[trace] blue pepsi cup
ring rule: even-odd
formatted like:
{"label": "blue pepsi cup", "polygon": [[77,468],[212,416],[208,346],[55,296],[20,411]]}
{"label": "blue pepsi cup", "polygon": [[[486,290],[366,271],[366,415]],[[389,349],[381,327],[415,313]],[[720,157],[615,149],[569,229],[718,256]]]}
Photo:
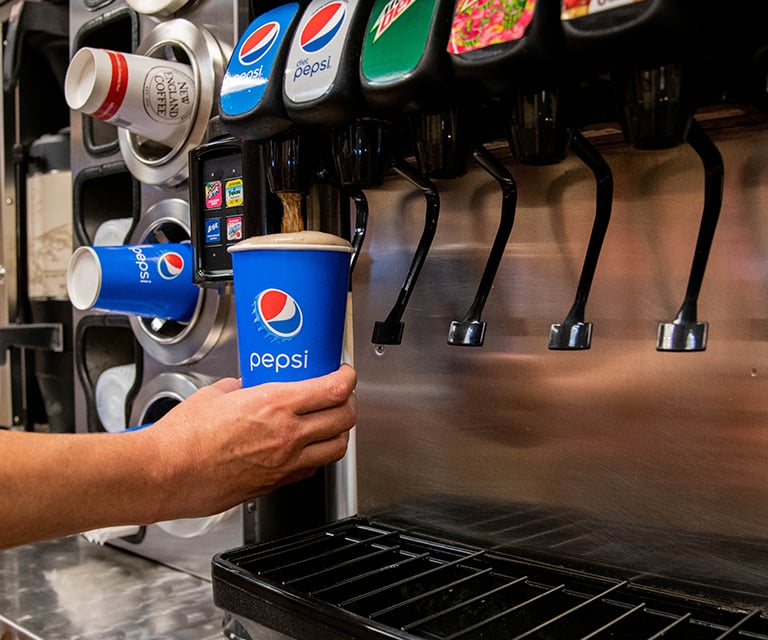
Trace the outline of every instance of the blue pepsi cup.
{"label": "blue pepsi cup", "polygon": [[193,283],[192,270],[193,266],[192,249],[190,243],[168,243],[112,246],[84,246],[76,249],[70,260],[67,275],[67,285],[69,297],[74,307],[80,310],[95,309],[152,318],[160,318],[186,322],[193,318],[201,292]]}
{"label": "blue pepsi cup", "polygon": [[247,239],[228,248],[232,255],[240,372],[244,386],[253,386],[268,382],[302,380],[330,373],[340,367],[346,313],[348,282],[352,248],[349,242],[334,235],[311,231],[275,234]]}

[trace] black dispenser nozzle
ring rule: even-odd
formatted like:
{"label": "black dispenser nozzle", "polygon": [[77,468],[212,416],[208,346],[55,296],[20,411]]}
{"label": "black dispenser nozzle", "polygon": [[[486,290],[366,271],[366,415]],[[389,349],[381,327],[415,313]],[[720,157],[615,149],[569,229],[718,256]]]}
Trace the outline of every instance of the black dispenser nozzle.
{"label": "black dispenser nozzle", "polygon": [[483,346],[487,324],[480,318],[506,247],[514,222],[517,200],[517,189],[513,178],[503,165],[495,159],[493,155],[480,145],[473,153],[473,157],[481,167],[497,180],[502,192],[501,220],[481,279],[474,300],[462,319],[451,323],[447,341],[449,345],[470,346]]}
{"label": "black dispenser nozzle", "polygon": [[353,250],[350,262],[350,279],[357,263],[363,244],[366,235],[369,209],[367,199],[362,189],[352,188],[347,188],[346,193],[352,199],[355,204],[355,227],[351,242]]}
{"label": "black dispenser nozzle", "polygon": [[410,267],[395,304],[385,320],[375,322],[371,342],[377,345],[395,345],[401,343],[404,326],[402,319],[407,304],[424,263],[436,231],[440,205],[439,194],[433,183],[418,172],[405,160],[397,157],[393,167],[395,171],[422,191],[426,201],[426,212],[425,225]]}
{"label": "black dispenser nozzle", "polygon": [[351,186],[362,189],[380,186],[383,182],[386,174],[392,163],[393,153],[393,138],[390,122],[377,118],[358,118],[334,129],[331,134],[331,148],[335,170],[342,186]]}
{"label": "black dispenser nozzle", "polygon": [[596,205],[595,216],[573,305],[562,323],[552,324],[550,329],[549,350],[578,350],[591,348],[592,324],[585,322],[585,308],[602,246],[610,219],[613,199],[613,177],[609,166],[598,152],[584,137],[579,131],[575,130],[572,134],[571,147],[576,155],[590,168],[594,175],[596,183]]}
{"label": "black dispenser nozzle", "polygon": [[521,163],[531,165],[548,165],[560,163],[566,156],[570,141],[570,130],[564,125],[561,92],[556,86],[518,92],[512,99],[511,120],[508,132],[508,142],[513,154]]}
{"label": "black dispenser nozzle", "polygon": [[680,64],[666,64],[655,66],[635,66],[625,73],[616,72],[620,90],[624,96],[622,119],[621,123],[627,141],[637,149],[660,149],[672,147],[685,142],[693,111],[683,82],[684,75]]}
{"label": "black dispenser nozzle", "polygon": [[687,136],[687,141],[701,159],[705,170],[705,195],[701,221],[688,283],[683,303],[673,321],[659,324],[657,351],[705,351],[708,335],[708,323],[697,321],[697,302],[718,220],[722,202],[724,169],[722,157],[716,146],[696,121],[692,119]]}

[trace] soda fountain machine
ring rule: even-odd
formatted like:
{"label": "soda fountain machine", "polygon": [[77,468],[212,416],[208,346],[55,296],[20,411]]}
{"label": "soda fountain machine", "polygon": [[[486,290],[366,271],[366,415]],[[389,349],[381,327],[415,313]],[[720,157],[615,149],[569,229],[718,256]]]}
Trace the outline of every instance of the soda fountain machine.
{"label": "soda fountain machine", "polygon": [[[406,314],[410,338],[398,349],[379,350],[357,339],[359,516],[300,534],[216,554],[213,566],[214,602],[240,620],[250,637],[301,638],[699,638],[764,637],[768,632],[764,584],[768,560],[763,548],[768,525],[764,510],[761,366],[764,336],[753,320],[765,314],[761,275],[736,265],[761,265],[762,231],[741,245],[759,226],[764,200],[764,162],[756,139],[766,134],[754,101],[728,101],[735,93],[727,74],[712,74],[706,96],[692,107],[702,128],[714,141],[726,167],[720,228],[712,240],[706,280],[694,275],[713,327],[723,325],[704,350],[656,350],[657,327],[674,292],[667,275],[687,262],[678,249],[698,223],[701,198],[712,208],[712,176],[701,176],[699,155],[677,145],[647,154],[631,150],[613,94],[619,74],[611,63],[595,71],[565,39],[566,77],[580,98],[570,126],[553,132],[564,137],[578,127],[594,169],[569,156],[544,166],[529,166],[502,138],[486,142],[519,184],[518,216],[485,311],[494,327],[479,350],[446,347],[443,330],[471,274],[482,271],[477,245],[492,236],[488,182],[473,165],[463,177],[440,182],[441,220]],[[380,316],[380,290],[411,258],[403,249],[422,233],[412,221],[419,209],[401,178],[389,174],[382,188],[365,191],[371,207],[364,252],[354,278],[356,338]],[[623,16],[641,43],[659,30],[685,49],[688,22],[666,21],[678,12],[662,0],[561,5],[562,18],[576,28],[580,17],[598,16],[607,31],[588,35],[612,64],[626,60],[610,54],[611,37],[631,50],[636,41],[621,31]],[[601,328],[601,340],[589,349],[551,348],[549,319],[570,294],[577,260],[586,253],[575,302],[566,322],[578,326],[592,275],[591,315]],[[595,179],[603,189],[613,176],[611,227],[595,221]],[[393,24],[404,21],[419,3],[389,2]],[[709,56],[688,58],[697,78],[705,77]],[[487,23],[508,26],[493,3],[486,3]],[[532,0],[515,4],[529,14],[547,3]],[[496,78],[505,93],[516,86],[512,74]],[[399,101],[405,112],[419,90],[413,86]],[[400,42],[390,61],[407,56]],[[699,27],[708,20],[689,5]],[[600,271],[595,271],[596,250],[602,244]],[[360,79],[366,78],[364,49]]]}
{"label": "soda fountain machine", "polygon": [[[523,0],[513,3],[409,0],[249,4],[214,0],[82,0],[68,4],[69,58],[84,48],[107,49],[190,66],[196,93],[181,136],[166,143],[74,110],[69,115],[73,245],[192,242],[199,300],[190,322],[90,310],[72,312],[73,420],[77,432],[111,430],[152,422],[210,380],[238,374],[231,266],[226,248],[243,237],[279,231],[287,192],[302,225],[355,238],[355,265],[350,286],[359,419],[348,460],[307,483],[219,516],[102,533],[112,546],[212,581],[214,603],[227,618],[226,635],[239,640],[276,639],[715,638],[768,638],[768,526],[766,468],[768,301],[765,294],[768,182],[764,9],[743,2],[721,7],[666,0]],[[417,128],[453,142],[452,116],[469,113],[475,127],[450,156]],[[465,23],[463,53],[450,48],[450,23],[475,15],[483,29]],[[558,151],[544,162],[522,151],[522,142],[555,141]],[[228,102],[227,90],[258,77],[242,103]],[[546,111],[555,90],[574,98],[562,112]],[[280,177],[301,178],[296,189],[281,190]],[[563,323],[554,324],[576,288],[576,298]],[[538,116],[536,128],[522,126],[517,114]],[[7,247],[8,204],[3,205],[3,250]],[[292,13],[286,24],[273,16],[277,9]],[[114,407],[97,401],[106,387]],[[298,74],[312,76],[305,86],[293,82]],[[29,177],[48,176],[41,163]],[[400,289],[394,309],[387,293]]]}

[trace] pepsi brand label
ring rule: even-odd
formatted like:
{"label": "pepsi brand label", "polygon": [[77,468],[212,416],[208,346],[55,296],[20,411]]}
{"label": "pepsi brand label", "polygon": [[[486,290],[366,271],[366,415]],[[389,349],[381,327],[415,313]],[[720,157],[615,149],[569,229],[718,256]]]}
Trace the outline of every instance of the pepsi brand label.
{"label": "pepsi brand label", "polygon": [[[259,331],[263,333],[270,342],[283,343],[289,342],[300,334],[304,323],[304,318],[302,310],[295,298],[283,290],[271,288],[262,291],[254,298],[252,311],[254,319]],[[287,350],[275,353],[271,352],[250,352],[249,363],[251,373],[261,367],[272,369],[277,373],[284,369],[305,370],[309,367],[309,349],[292,353]]]}
{"label": "pepsi brand label", "polygon": [[134,253],[139,282],[143,284],[151,284],[154,272],[165,280],[172,280],[176,278],[183,272],[185,262],[183,256],[177,252],[173,251],[168,251],[159,256],[156,261],[156,269],[153,270],[150,265],[150,261],[145,254],[144,246],[130,246],[129,249]]}
{"label": "pepsi brand label", "polygon": [[263,96],[281,44],[289,27],[299,8],[299,3],[289,3],[266,12],[251,23],[237,44],[230,59],[221,86],[220,103],[223,113],[234,116],[247,114],[258,105]]}
{"label": "pepsi brand label", "polygon": [[303,314],[301,308],[295,299],[283,290],[271,288],[260,292],[254,300],[253,307],[254,320],[262,331],[266,333],[270,340],[283,341],[293,338],[301,331],[303,324]]}
{"label": "pepsi brand label", "polygon": [[295,33],[288,56],[285,74],[284,92],[287,98],[296,103],[309,102],[320,98],[331,90],[336,80],[337,73],[349,27],[351,17],[358,6],[358,0],[313,0],[307,8]]}

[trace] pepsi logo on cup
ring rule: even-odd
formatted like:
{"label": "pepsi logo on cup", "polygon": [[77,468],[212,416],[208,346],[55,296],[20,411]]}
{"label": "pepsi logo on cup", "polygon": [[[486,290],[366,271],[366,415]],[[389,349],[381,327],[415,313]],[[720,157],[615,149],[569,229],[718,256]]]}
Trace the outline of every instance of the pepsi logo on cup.
{"label": "pepsi logo on cup", "polygon": [[168,252],[161,257],[158,261],[158,272],[161,277],[166,280],[172,280],[179,276],[184,271],[184,259],[179,253],[173,252]]}
{"label": "pepsi logo on cup", "polygon": [[278,289],[267,289],[258,294],[254,301],[253,310],[255,320],[266,333],[275,341],[289,340],[299,334],[303,325],[303,313],[297,301],[290,294]]}
{"label": "pepsi logo on cup", "polygon": [[244,65],[248,66],[254,64],[263,58],[277,40],[280,32],[280,22],[272,21],[261,26],[257,29],[244,40],[239,49],[238,54],[239,61]]}
{"label": "pepsi logo on cup", "polygon": [[300,45],[304,52],[308,54],[316,53],[330,43],[342,27],[346,13],[346,8],[342,2],[336,1],[326,5],[314,13],[300,32]]}

